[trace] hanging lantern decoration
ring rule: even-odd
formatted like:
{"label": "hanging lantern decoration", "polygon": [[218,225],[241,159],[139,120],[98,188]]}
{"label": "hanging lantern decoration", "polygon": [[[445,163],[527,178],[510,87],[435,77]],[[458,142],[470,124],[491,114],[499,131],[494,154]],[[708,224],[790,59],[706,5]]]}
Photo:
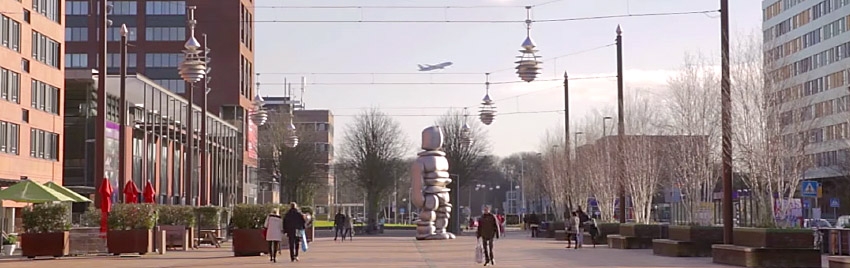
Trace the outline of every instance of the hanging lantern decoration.
{"label": "hanging lantern decoration", "polygon": [[297,146],[299,141],[297,136],[296,133],[296,128],[292,121],[291,117],[290,120],[288,127],[287,125],[287,130],[288,134],[284,141],[284,145],[290,148],[293,148]]}
{"label": "hanging lantern decoration", "polygon": [[268,112],[264,108],[264,100],[259,92],[259,84],[258,82],[257,93],[254,98],[253,105],[253,110],[250,112],[249,117],[255,125],[260,126],[264,126],[268,119]]}
{"label": "hanging lantern decoration", "polygon": [[490,125],[495,118],[496,114],[496,107],[494,106],[495,102],[490,98],[489,93],[489,73],[485,75],[487,75],[487,80],[485,84],[486,88],[485,87],[486,92],[484,97],[482,101],[479,113],[479,118],[482,123],[486,125]]}
{"label": "hanging lantern decoration", "polygon": [[461,129],[461,141],[462,145],[466,146],[470,146],[472,143],[472,137],[471,128],[467,122],[468,122],[468,111],[465,107],[464,110],[464,123]]}
{"label": "hanging lantern decoration", "polygon": [[535,53],[537,53],[536,46],[530,36],[531,23],[530,12],[531,7],[527,5],[527,17],[526,21],[527,27],[527,37],[522,44],[522,50],[518,50],[523,54],[517,57],[518,61],[514,62],[517,64],[517,73],[521,80],[528,82],[534,81],[542,69],[542,61],[539,60],[540,56]]}

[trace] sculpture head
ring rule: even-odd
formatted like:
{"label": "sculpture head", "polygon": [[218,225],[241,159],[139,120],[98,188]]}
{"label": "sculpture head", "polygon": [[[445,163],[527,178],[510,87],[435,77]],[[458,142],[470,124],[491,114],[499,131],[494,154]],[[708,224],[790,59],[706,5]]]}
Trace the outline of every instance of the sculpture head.
{"label": "sculpture head", "polygon": [[443,147],[443,133],[441,127],[437,126],[431,126],[424,129],[422,133],[422,143],[421,148],[425,150],[437,150]]}

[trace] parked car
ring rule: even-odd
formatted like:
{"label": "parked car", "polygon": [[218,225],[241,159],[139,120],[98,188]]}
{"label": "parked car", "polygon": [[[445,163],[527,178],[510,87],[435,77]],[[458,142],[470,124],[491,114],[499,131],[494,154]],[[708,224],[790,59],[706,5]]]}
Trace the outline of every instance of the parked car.
{"label": "parked car", "polygon": [[850,228],[850,215],[843,215],[837,218],[835,226],[837,228]]}
{"label": "parked car", "polygon": [[832,228],[832,226],[827,220],[823,219],[816,219],[818,220],[812,219],[805,219],[804,222],[804,228],[816,229],[827,228]]}

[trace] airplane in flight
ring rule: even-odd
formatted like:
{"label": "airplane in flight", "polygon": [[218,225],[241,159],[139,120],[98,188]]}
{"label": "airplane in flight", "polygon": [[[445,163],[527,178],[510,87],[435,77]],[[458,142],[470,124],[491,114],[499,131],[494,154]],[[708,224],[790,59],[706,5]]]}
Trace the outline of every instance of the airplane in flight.
{"label": "airplane in flight", "polygon": [[444,69],[450,66],[454,63],[450,62],[444,62],[434,65],[424,64],[426,65],[418,64],[419,70],[420,71],[431,71],[439,69]]}

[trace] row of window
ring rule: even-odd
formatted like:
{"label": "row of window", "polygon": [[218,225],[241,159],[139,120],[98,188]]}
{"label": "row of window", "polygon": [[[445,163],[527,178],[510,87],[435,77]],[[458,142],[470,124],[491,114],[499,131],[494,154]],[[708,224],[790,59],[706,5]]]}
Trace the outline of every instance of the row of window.
{"label": "row of window", "polygon": [[11,122],[0,121],[0,153],[18,154],[19,134],[19,125]]}
{"label": "row of window", "polygon": [[785,126],[793,124],[797,122],[802,122],[810,120],[848,111],[850,111],[850,100],[848,96],[845,96],[828,100],[803,107],[798,110],[799,112],[798,117],[794,118],[792,111],[785,111],[780,114],[780,125]]}
{"label": "row of window", "polygon": [[850,16],[846,16],[827,24],[826,25],[787,42],[781,45],[775,47],[765,52],[765,57],[766,61],[771,62],[776,61],[780,59],[794,54],[803,49],[829,39],[847,31],[850,27]]}
{"label": "row of window", "polygon": [[[145,40],[150,41],[182,41],[186,40],[186,31],[185,27],[146,27]],[[89,31],[87,27],[67,27],[65,30],[65,41],[72,42],[84,42],[89,40]],[[111,27],[107,34],[107,41],[120,41],[120,27]],[[128,41],[136,41],[138,37],[135,27],[128,27]]]}
{"label": "row of window", "polygon": [[771,72],[770,77],[778,81],[787,79],[791,77],[799,75],[842,60],[843,59],[850,57],[850,42],[846,42],[830,48],[810,56],[776,69]]}
{"label": "row of window", "polygon": [[248,99],[252,98],[252,92],[253,70],[251,62],[244,56],[239,56],[241,57],[240,64],[240,94]]}
{"label": "row of window", "polygon": [[842,87],[850,82],[850,70],[844,70],[835,72],[828,75],[810,80],[802,83],[776,92],[774,97],[778,104],[780,104],[798,99],[807,96],[816,94],[835,88]]}
{"label": "row of window", "polygon": [[43,111],[54,114],[59,114],[59,101],[60,97],[58,88],[38,80],[32,79],[31,86],[31,107]]}
{"label": "row of window", "polygon": [[50,160],[58,160],[59,144],[59,135],[51,132],[33,128],[31,128],[30,135],[30,157],[39,158]]}
{"label": "row of window", "polygon": [[10,70],[4,68],[0,68],[0,99],[11,102],[15,103],[19,103],[20,93],[20,74]]}
{"label": "row of window", "polygon": [[34,30],[32,33],[32,58],[55,68],[59,68],[61,52],[60,43]]}
{"label": "row of window", "polygon": [[165,79],[161,80],[154,80],[154,82],[163,87],[175,93],[181,94],[186,92],[186,83],[184,80],[178,79]]}
{"label": "row of window", "polygon": [[[832,12],[837,9],[850,4],[850,0],[824,0],[809,8],[771,27],[764,30],[763,40],[766,42],[779,37],[793,30]],[[765,10],[765,18],[772,17],[781,12],[776,12],[775,8],[769,8],[771,11]]]}
{"label": "row of window", "polygon": [[253,40],[254,40],[253,36],[254,32],[253,27],[253,15],[248,8],[241,4],[240,23],[240,39],[241,43],[245,45],[249,50],[253,50]]}
{"label": "row of window", "polygon": [[60,0],[32,0],[32,10],[43,15],[52,21],[59,23],[61,18],[60,7]]}
{"label": "row of window", "polygon": [[[183,59],[183,54],[175,53],[149,53],[145,55],[146,65],[144,66],[152,68],[176,68]],[[80,53],[76,54],[65,54],[65,68],[86,68],[93,67],[88,65],[88,54]],[[119,53],[108,53],[107,67],[112,68],[116,68],[120,67],[121,59]],[[128,68],[137,68],[138,58],[136,53],[127,53],[127,60]]]}
{"label": "row of window", "polygon": [[2,46],[10,49],[17,52],[20,52],[21,38],[21,24],[18,22],[4,15],[0,15],[0,36],[2,40]]}
{"label": "row of window", "polygon": [[[147,1],[145,6],[147,15],[186,15],[186,6],[185,1]],[[115,15],[138,15],[138,5],[137,1],[111,1],[108,3],[112,6],[110,14]],[[67,1],[66,4],[65,15],[89,15],[89,1]],[[93,10],[95,14],[100,10],[99,5]],[[36,1],[45,1],[43,0],[33,0]]]}

